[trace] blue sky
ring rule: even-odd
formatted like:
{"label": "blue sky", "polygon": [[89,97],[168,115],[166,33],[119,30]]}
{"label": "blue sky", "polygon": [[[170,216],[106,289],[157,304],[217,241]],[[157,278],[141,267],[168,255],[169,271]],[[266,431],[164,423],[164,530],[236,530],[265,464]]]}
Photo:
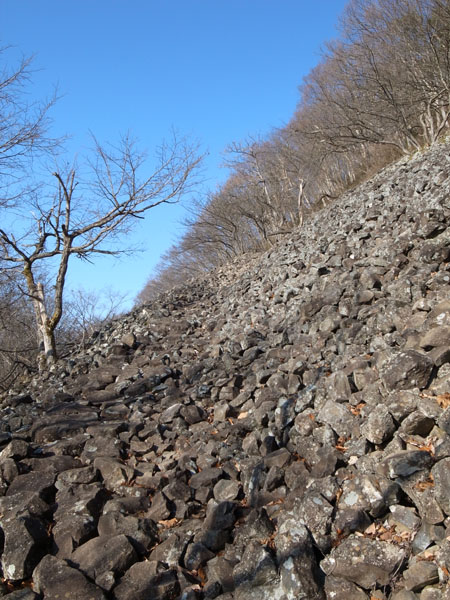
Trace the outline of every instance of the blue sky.
{"label": "blue sky", "polygon": [[[130,130],[150,152],[173,128],[198,140],[209,154],[205,164],[206,186],[213,190],[227,175],[221,167],[223,149],[231,142],[242,140],[248,135],[264,135],[289,121],[298,100],[298,84],[319,59],[319,51],[324,42],[338,35],[335,26],[347,0],[0,0],[0,45],[12,44],[24,55],[35,54],[32,97],[40,98],[50,95],[56,84],[61,97],[53,111],[54,133],[70,133],[69,151],[72,155],[83,154],[88,144],[88,132],[92,131],[100,140],[117,141],[119,134]],[[69,286],[98,290],[109,286],[129,294],[130,302],[141,289],[164,251],[175,241],[182,231],[183,206],[164,206],[151,211],[133,232],[132,243],[141,245],[144,251],[132,257],[119,260],[106,258],[91,265],[74,260],[70,265]]]}

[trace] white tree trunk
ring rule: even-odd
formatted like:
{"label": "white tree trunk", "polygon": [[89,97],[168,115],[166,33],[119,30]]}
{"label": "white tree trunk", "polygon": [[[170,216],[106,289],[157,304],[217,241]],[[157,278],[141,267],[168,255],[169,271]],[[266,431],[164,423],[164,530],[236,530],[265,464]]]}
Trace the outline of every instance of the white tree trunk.
{"label": "white tree trunk", "polygon": [[49,320],[46,312],[45,303],[44,291],[42,283],[37,283],[33,297],[33,302],[37,326],[40,356],[39,357],[39,369],[42,370],[48,365],[54,363],[55,358],[53,337],[47,326]]}

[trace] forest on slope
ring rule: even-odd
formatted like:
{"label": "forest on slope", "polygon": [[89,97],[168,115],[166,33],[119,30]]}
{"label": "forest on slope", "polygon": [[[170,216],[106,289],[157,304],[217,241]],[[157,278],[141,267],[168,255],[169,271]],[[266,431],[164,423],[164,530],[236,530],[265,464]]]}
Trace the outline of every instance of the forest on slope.
{"label": "forest on slope", "polygon": [[450,4],[445,0],[351,0],[341,18],[339,39],[331,41],[324,48],[320,62],[307,76],[299,88],[300,98],[295,113],[287,125],[263,138],[249,138],[229,145],[225,153],[225,163],[229,170],[229,176],[225,183],[197,203],[180,240],[162,257],[155,275],[150,278],[138,297],[138,303],[148,302],[163,290],[185,280],[187,276],[207,271],[243,253],[267,249],[296,227],[301,226],[310,213],[319,209],[399,157],[411,154],[430,145],[447,133],[450,110]]}

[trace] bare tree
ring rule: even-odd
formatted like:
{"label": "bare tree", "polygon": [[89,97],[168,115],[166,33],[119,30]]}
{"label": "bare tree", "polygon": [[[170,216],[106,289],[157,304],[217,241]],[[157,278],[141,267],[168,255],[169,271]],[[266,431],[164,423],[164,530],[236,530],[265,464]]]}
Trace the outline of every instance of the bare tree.
{"label": "bare tree", "polygon": [[20,291],[19,287],[20,275],[19,271],[13,270],[0,270],[0,390],[4,391],[12,385],[16,379],[26,372],[33,371],[38,348],[36,339],[33,310],[30,302]]}
{"label": "bare tree", "polygon": [[74,344],[83,346],[90,336],[108,322],[119,317],[124,311],[124,304],[128,295],[108,286],[100,292],[85,289],[81,287],[68,292],[65,307],[57,332],[57,346],[64,345],[72,348]]}
{"label": "bare tree", "polygon": [[368,143],[392,146],[402,153],[409,153],[437,140],[448,125],[450,110],[450,9],[447,1],[441,0],[351,0],[342,19],[342,39],[328,44],[322,62],[306,77],[302,90],[305,118],[307,115],[310,125],[306,132],[318,139],[336,153],[359,148]]}
{"label": "bare tree", "polygon": [[12,48],[3,46],[0,50],[0,64],[4,65],[0,70],[0,208],[13,204],[20,196],[24,186],[29,187],[30,183],[28,179],[30,162],[45,154],[52,153],[60,146],[62,139],[53,138],[49,135],[50,119],[50,110],[56,101],[56,93],[46,100],[42,101],[30,101],[28,91],[31,81],[33,57],[23,58],[13,67],[7,67],[8,59],[12,59]]}
{"label": "bare tree", "polygon": [[[40,189],[21,201],[22,220],[28,220],[28,227],[19,231],[0,227],[0,246],[2,263],[21,268],[27,293],[33,304],[43,361],[52,362],[56,356],[55,332],[63,313],[63,295],[69,261],[72,256],[87,260],[97,254],[115,255],[133,250],[113,243],[129,232],[136,220],[149,210],[163,203],[174,203],[191,190],[196,180],[196,173],[201,161],[197,146],[189,144],[185,139],[180,139],[174,134],[170,142],[164,144],[158,149],[154,168],[149,175],[145,155],[138,150],[135,141],[128,136],[123,137],[117,147],[101,145],[95,138],[93,157],[88,162],[86,175],[77,165],[66,169],[58,169],[53,172],[53,193],[47,195],[45,189]],[[38,270],[43,261],[56,269],[51,291],[37,277]]]}
{"label": "bare tree", "polygon": [[195,205],[183,237],[164,258],[156,277],[148,284],[153,295],[168,282],[181,281],[185,272],[191,273],[216,266],[238,254],[265,248],[277,242],[283,234],[302,224],[310,213],[333,200],[405,153],[413,152],[438,140],[450,127],[450,4],[448,0],[350,0],[342,18],[340,39],[327,44],[320,63],[308,74],[300,88],[301,97],[296,111],[288,125],[264,138],[251,138],[228,146],[225,161],[231,173],[224,184]]}

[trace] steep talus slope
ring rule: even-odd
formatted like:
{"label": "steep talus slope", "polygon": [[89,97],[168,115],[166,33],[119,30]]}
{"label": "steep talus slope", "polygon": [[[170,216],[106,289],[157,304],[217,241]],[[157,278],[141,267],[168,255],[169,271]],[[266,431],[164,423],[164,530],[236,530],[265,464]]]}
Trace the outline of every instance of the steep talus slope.
{"label": "steep talus slope", "polygon": [[443,144],[391,167],[320,212],[303,227],[264,255],[248,255],[198,280],[174,290],[103,329],[84,350],[2,402],[0,503],[4,592],[11,598],[148,600],[210,598],[245,600],[363,600],[389,598],[400,600],[449,598],[450,542],[450,145]]}

